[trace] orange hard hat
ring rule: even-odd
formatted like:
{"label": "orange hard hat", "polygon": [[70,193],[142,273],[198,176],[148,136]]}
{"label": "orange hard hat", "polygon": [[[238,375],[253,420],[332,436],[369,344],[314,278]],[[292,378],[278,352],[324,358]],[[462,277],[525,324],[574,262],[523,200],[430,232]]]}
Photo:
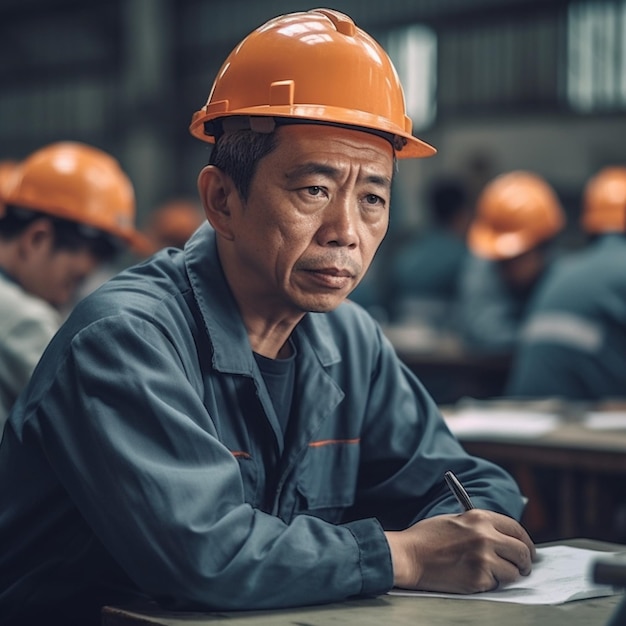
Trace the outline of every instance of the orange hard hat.
{"label": "orange hard hat", "polygon": [[134,229],[135,211],[135,201],[132,183],[112,156],[96,148],[77,142],[57,142],[44,147],[34,152],[22,161],[5,198],[6,204],[14,205],[85,225],[107,233],[121,240],[133,248],[144,245],[143,236]]}
{"label": "orange hard hat", "polygon": [[581,222],[583,229],[587,232],[593,234],[607,232],[626,232],[626,167],[613,166],[605,168],[592,177],[585,186]]}
{"label": "orange hard hat", "polygon": [[468,234],[468,244],[471,250],[479,256],[494,260],[501,260],[517,257],[556,235],[565,225],[564,211],[554,191],[544,179],[533,173],[522,171],[514,171],[497,177],[486,186],[478,198],[475,217]]}
{"label": "orange hard hat", "polygon": [[355,25],[351,18],[337,11],[321,8],[303,12],[296,12],[274,18],[251,33],[231,52],[218,73],[205,106],[193,115],[190,131],[196,137],[212,144],[223,129],[250,128],[264,133],[273,130],[272,118],[295,123],[299,120],[351,127],[382,135],[391,141],[398,158],[425,157],[435,153],[436,149],[412,135],[412,122],[406,114],[404,94],[396,71],[388,55],[374,39]]}

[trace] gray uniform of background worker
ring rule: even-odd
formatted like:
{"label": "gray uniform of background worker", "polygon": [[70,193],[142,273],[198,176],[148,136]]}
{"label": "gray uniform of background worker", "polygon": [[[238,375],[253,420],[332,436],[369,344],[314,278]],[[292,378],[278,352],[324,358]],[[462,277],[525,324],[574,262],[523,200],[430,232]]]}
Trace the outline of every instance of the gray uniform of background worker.
{"label": "gray uniform of background worker", "polygon": [[523,397],[557,397],[574,400],[595,401],[626,398],[626,167],[607,167],[590,179],[584,191],[581,226],[591,239],[586,248],[557,262],[539,291],[523,328],[506,394]]}

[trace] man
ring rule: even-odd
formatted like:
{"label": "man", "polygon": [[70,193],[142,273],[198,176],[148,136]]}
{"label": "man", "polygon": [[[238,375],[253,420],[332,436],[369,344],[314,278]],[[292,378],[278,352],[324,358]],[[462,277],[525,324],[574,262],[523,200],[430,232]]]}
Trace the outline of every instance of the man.
{"label": "man", "polygon": [[70,303],[70,308],[74,306],[76,302],[82,299],[99,287],[122,269],[121,266],[126,267],[153,254],[160,249],[171,246],[182,248],[193,232],[206,220],[200,203],[186,198],[174,198],[159,206],[150,213],[142,230],[142,241],[132,248],[133,254],[127,259],[117,260],[113,263],[104,264],[85,281],[75,294],[74,302]]}
{"label": "man", "polygon": [[20,164],[16,164],[0,190],[0,431],[17,396],[26,385],[42,353],[61,322],[60,309],[69,303],[80,284],[102,263],[110,259],[125,245],[134,245],[140,238],[132,227],[135,209],[132,185],[115,160],[107,154],[93,147],[71,142],[60,142],[38,149]]}
{"label": "man", "polygon": [[585,249],[559,261],[550,273],[538,294],[523,330],[507,392],[515,396],[560,397],[573,400],[596,401],[626,397],[626,217],[626,167],[606,167],[589,180],[584,191],[581,225],[592,241]]}
{"label": "man", "polygon": [[149,216],[144,229],[145,234],[151,245],[149,252],[153,253],[163,248],[172,246],[182,248],[186,242],[197,228],[206,220],[201,205],[195,200],[180,197],[171,199],[156,207]]}
{"label": "man", "polygon": [[6,190],[10,189],[12,178],[15,174],[17,163],[17,161],[7,159],[0,161],[0,202],[2,202],[2,198],[6,195]]}
{"label": "man", "polygon": [[391,289],[394,311],[394,319],[400,322],[420,321],[438,330],[457,333],[457,317],[459,277],[467,258],[466,235],[472,216],[471,208],[464,182],[454,177],[447,177],[433,181],[428,196],[428,209],[431,215],[429,227],[419,237],[408,240],[394,255],[392,266]]}
{"label": "man", "polygon": [[[209,224],[197,231],[181,252],[170,248],[118,276],[80,303],[54,340],[8,421],[0,451],[0,611],[16,624],[46,611],[83,624],[97,623],[100,605],[145,597],[177,609],[258,609],[330,602],[348,597],[383,593],[394,585],[460,591],[486,590],[528,573],[535,548],[517,520],[524,505],[516,486],[500,468],[468,456],[450,434],[420,383],[404,368],[372,319],[358,305],[344,301],[366,270],[386,231],[394,157],[427,156],[435,150],[412,136],[397,75],[382,48],[343,14],[322,9],[279,17],[250,34],[227,58],[205,107],[193,116],[191,133],[215,144],[210,164],[199,174],[199,189]],[[442,478],[446,469],[455,471],[480,509],[461,514]]]}
{"label": "man", "polygon": [[477,202],[476,214],[468,233],[468,244],[471,254],[462,273],[460,283],[460,323],[463,340],[470,349],[476,352],[508,355],[514,352],[520,331],[530,300],[551,262],[551,243],[565,225],[564,212],[554,191],[543,178],[531,172],[515,171],[498,176],[486,185]]}

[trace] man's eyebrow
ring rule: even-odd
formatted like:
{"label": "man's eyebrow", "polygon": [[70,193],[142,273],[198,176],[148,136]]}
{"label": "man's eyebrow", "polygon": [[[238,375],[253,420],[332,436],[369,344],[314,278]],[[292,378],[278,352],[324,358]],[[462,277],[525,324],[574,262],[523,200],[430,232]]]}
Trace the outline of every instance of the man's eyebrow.
{"label": "man's eyebrow", "polygon": [[386,189],[391,189],[392,182],[390,177],[372,174],[368,174],[364,178],[367,182],[383,187]]}
{"label": "man's eyebrow", "polygon": [[[313,162],[307,162],[288,171],[284,176],[288,179],[295,179],[313,174],[320,174],[328,177],[332,179],[338,179],[341,174],[339,169],[325,163]],[[391,179],[385,175],[367,174],[360,179],[366,182],[380,186],[387,189],[391,188]]]}
{"label": "man's eyebrow", "polygon": [[333,178],[338,178],[340,173],[338,168],[336,168],[327,164],[316,162],[307,162],[292,169],[285,173],[285,177],[288,179],[295,179],[313,174],[321,174]]}

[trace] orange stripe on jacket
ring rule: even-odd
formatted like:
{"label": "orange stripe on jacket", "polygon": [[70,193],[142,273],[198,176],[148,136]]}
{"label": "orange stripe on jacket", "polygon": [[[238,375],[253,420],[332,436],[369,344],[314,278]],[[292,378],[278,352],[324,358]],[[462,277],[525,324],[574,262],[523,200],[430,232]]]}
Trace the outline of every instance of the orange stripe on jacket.
{"label": "orange stripe on jacket", "polygon": [[248,452],[242,451],[231,451],[231,452],[234,457],[245,458],[251,458],[251,456]]}
{"label": "orange stripe on jacket", "polygon": [[360,443],[360,438],[355,438],[353,439],[336,439],[322,440],[309,443],[309,447],[320,447],[329,445],[344,444],[356,444]]}

